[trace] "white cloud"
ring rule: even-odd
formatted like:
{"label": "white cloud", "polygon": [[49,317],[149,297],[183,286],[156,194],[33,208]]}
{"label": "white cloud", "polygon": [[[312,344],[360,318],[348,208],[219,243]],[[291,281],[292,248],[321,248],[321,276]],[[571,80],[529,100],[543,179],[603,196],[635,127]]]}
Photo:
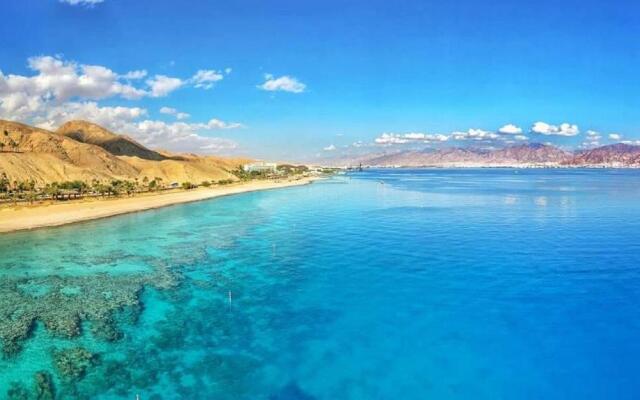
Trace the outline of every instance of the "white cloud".
{"label": "white cloud", "polygon": [[450,138],[446,135],[440,134],[432,134],[416,132],[412,132],[404,134],[392,133],[384,133],[374,140],[376,144],[387,145],[413,143],[434,143],[447,141]]}
{"label": "white cloud", "polygon": [[[73,119],[84,119],[101,125],[115,132],[127,134],[144,144],[154,148],[164,148],[177,151],[209,152],[235,148],[236,144],[231,140],[209,136],[212,131],[238,128],[243,125],[214,119],[201,123],[187,123],[180,121],[170,123],[145,119],[148,114],[146,109],[138,107],[100,106],[99,101],[105,99],[138,99],[146,96],[157,97],[166,95],[185,84],[184,80],[159,75],[147,80],[149,87],[142,88],[131,85],[130,81],[145,78],[146,70],[131,71],[121,75],[104,66],[79,64],[56,57],[40,56],[28,59],[28,67],[36,73],[30,76],[0,74],[0,118],[19,121],[54,130],[64,122]],[[186,118],[190,115],[166,107],[163,111],[168,112],[179,120]]]}
{"label": "white cloud", "polygon": [[592,130],[588,130],[586,133],[586,141],[589,142],[597,144],[602,137],[600,133]]}
{"label": "white cloud", "polygon": [[521,141],[525,141],[529,139],[527,136],[523,135],[518,135],[514,136],[515,139]]}
{"label": "white cloud", "polygon": [[282,91],[294,93],[301,93],[305,91],[306,85],[293,77],[287,76],[283,76],[276,78],[270,74],[266,74],[264,83],[258,86],[258,88],[268,91]]}
{"label": "white cloud", "polygon": [[39,127],[47,129],[55,129],[60,125],[67,121],[75,119],[81,119],[90,121],[100,125],[106,126],[115,131],[119,131],[129,123],[134,121],[146,115],[147,111],[145,109],[137,107],[101,107],[95,102],[68,102],[60,105],[50,107],[41,115],[34,118],[32,122]]}
{"label": "white cloud", "polygon": [[324,151],[334,151],[336,148],[336,146],[332,144],[328,146],[323,148]]}
{"label": "white cloud", "polygon": [[226,72],[224,73],[228,75],[232,72],[232,68],[228,67],[226,68],[225,68],[224,72]]}
{"label": "white cloud", "polygon": [[586,133],[588,137],[595,137],[600,138],[601,136],[599,132],[591,130],[588,130]]}
{"label": "white cloud", "polygon": [[622,135],[614,133],[610,134],[609,133],[608,137],[611,141],[612,140],[618,141],[622,139]]}
{"label": "white cloud", "polygon": [[182,112],[180,112],[174,108],[168,107],[161,107],[159,111],[160,111],[160,113],[174,116],[176,119],[181,120],[188,119],[190,116],[190,114]]}
{"label": "white cloud", "polygon": [[133,70],[135,71],[130,71],[120,77],[124,78],[123,79],[131,80],[135,80],[142,79],[147,76],[148,72],[145,70]]}
{"label": "white cloud", "polygon": [[598,140],[593,140],[591,141],[585,141],[579,146],[582,148],[586,149],[590,149],[601,146]]}
{"label": "white cloud", "polygon": [[74,62],[66,61],[59,58],[48,56],[29,57],[27,66],[37,74],[31,76],[11,75],[5,76],[0,73],[0,97],[13,94],[19,93],[31,98],[39,97],[43,101],[55,100],[64,101],[74,98],[82,98],[96,100],[111,97],[120,97],[128,99],[137,99],[145,96],[145,91],[126,83],[121,82],[118,74],[106,67],[94,65],[79,65]]}
{"label": "white cloud", "polygon": [[105,1],[103,0],[59,0],[61,3],[65,3],[73,6],[77,5],[86,6],[90,6],[90,7],[101,3]]}
{"label": "white cloud", "polygon": [[161,107],[159,111],[163,114],[174,115],[178,112],[177,111],[175,108],[165,107]]}
{"label": "white cloud", "polygon": [[465,132],[453,132],[450,137],[455,140],[465,140],[488,141],[497,139],[501,136],[495,133],[479,129],[470,129]]}
{"label": "white cloud", "polygon": [[166,96],[177,89],[184,85],[184,81],[178,78],[165,76],[166,75],[155,75],[154,77],[146,81],[150,88],[150,97],[162,97]]}
{"label": "white cloud", "polygon": [[140,119],[148,114],[145,109],[134,107],[99,107],[96,102],[76,103],[70,103],[51,109],[45,117],[37,119],[34,123],[40,127],[53,130],[65,122],[72,119],[81,119],[91,121],[117,133],[126,134],[143,144],[152,148],[186,152],[209,153],[237,148],[237,144],[232,140],[216,137],[208,136],[206,132],[239,128],[242,124],[225,122],[218,119],[212,119],[205,123],[168,122],[145,119]]}
{"label": "white cloud", "polygon": [[507,124],[502,127],[497,131],[500,133],[505,134],[509,134],[518,135],[522,134],[523,130],[519,127],[513,124]]}
{"label": "white cloud", "polygon": [[174,151],[197,152],[204,152],[208,153],[234,149],[238,147],[234,141],[227,139],[216,137],[212,137],[201,134],[201,132],[219,129],[229,129],[235,127],[240,124],[228,124],[212,118],[208,123],[188,123],[180,122],[168,123],[161,121],[145,120],[137,123],[131,124],[122,132],[126,132],[145,145],[155,148],[169,149]]}
{"label": "white cloud", "polygon": [[544,135],[571,136],[575,136],[579,134],[579,129],[577,125],[573,125],[568,123],[564,123],[559,126],[551,125],[544,122],[537,122],[531,127],[531,132]]}
{"label": "white cloud", "polygon": [[[199,70],[190,80],[194,85],[197,88],[209,89],[213,87],[215,83],[223,79],[224,77],[222,73],[214,70]],[[230,68],[229,71],[230,74]]]}
{"label": "white cloud", "polygon": [[621,141],[621,143],[629,145],[640,145],[640,140],[634,140],[636,141],[628,140],[623,140],[625,141]]}
{"label": "white cloud", "polygon": [[375,143],[378,144],[385,145],[400,144],[404,144],[409,142],[409,139],[401,138],[403,137],[392,133],[383,133],[379,137],[375,139]]}

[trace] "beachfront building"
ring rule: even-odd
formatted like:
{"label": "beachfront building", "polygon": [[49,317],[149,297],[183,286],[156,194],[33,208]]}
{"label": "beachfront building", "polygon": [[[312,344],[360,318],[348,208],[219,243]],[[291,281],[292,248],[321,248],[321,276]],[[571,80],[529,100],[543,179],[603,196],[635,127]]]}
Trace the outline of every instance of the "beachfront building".
{"label": "beachfront building", "polygon": [[243,170],[248,173],[256,172],[263,173],[277,173],[277,163],[257,162],[243,165]]}

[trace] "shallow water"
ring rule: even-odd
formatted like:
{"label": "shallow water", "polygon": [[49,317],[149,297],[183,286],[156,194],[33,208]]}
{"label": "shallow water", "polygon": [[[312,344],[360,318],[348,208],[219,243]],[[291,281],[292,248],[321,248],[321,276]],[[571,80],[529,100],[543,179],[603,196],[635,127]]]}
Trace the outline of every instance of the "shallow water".
{"label": "shallow water", "polygon": [[[447,399],[546,398],[634,399],[639,397],[640,329],[640,172],[611,170],[498,170],[371,170],[307,186],[228,197],[57,228],[0,236],[0,332],[11,332],[21,322],[33,320],[25,337],[15,341],[14,351],[0,360],[0,398],[9,390],[34,393],[34,373],[49,373],[58,398],[141,399],[161,398],[272,399]],[[79,348],[93,356],[71,366],[60,361],[61,350]],[[45,321],[66,321],[54,326]]]}

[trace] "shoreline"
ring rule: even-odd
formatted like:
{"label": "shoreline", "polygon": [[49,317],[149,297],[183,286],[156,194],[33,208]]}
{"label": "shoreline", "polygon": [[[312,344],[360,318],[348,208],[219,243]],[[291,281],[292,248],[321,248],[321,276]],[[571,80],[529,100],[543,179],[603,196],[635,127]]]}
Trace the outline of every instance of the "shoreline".
{"label": "shoreline", "polygon": [[59,226],[131,213],[155,209],[173,205],[188,203],[237,194],[297,186],[309,184],[318,179],[317,177],[306,177],[301,179],[276,182],[272,181],[258,181],[213,188],[201,188],[185,191],[120,198],[82,200],[60,203],[46,204],[0,209],[0,234],[51,227]]}

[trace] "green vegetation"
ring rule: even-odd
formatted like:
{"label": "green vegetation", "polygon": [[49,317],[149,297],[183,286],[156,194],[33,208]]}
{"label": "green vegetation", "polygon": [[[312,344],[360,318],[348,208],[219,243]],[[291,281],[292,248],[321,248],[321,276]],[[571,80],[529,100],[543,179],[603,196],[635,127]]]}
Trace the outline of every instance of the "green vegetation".
{"label": "green vegetation", "polygon": [[[161,177],[152,177],[145,176],[131,180],[114,180],[106,181],[94,179],[90,182],[78,180],[48,183],[43,185],[31,180],[18,181],[13,180],[4,173],[0,173],[0,204],[4,202],[30,202],[47,200],[62,201],[78,199],[89,197],[107,197],[132,196],[139,193],[154,192],[171,189],[178,187],[184,190],[190,190],[199,187],[210,187],[214,185],[226,185],[234,183],[235,179],[206,180],[198,184],[187,181],[180,184],[166,184]],[[307,166],[301,165],[282,164],[277,167],[276,172],[268,171],[245,171],[241,165],[229,172],[243,182],[254,180],[279,179],[286,179],[306,174],[310,171]]]}
{"label": "green vegetation", "polygon": [[282,164],[277,166],[277,168],[278,172],[283,173],[286,175],[298,175],[302,174],[307,173],[309,172],[309,168],[304,165],[300,165]]}
{"label": "green vegetation", "polygon": [[282,164],[277,166],[275,172],[267,170],[261,171],[245,171],[242,165],[230,172],[242,181],[246,181],[259,179],[288,178],[305,174],[309,172],[308,166],[300,165]]}

